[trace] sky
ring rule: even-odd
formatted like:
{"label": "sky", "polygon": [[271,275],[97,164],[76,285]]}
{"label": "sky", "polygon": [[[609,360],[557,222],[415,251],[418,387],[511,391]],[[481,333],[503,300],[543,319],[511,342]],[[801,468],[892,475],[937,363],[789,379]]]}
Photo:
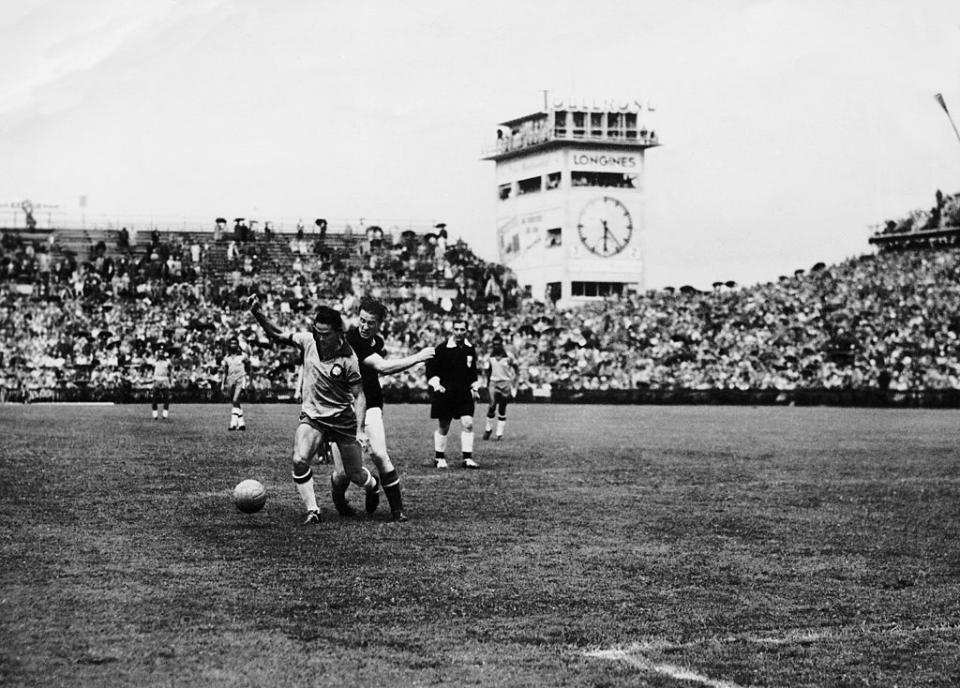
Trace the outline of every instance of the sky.
{"label": "sky", "polygon": [[457,0],[283,0],[139,0],[24,0],[6,7],[0,18],[0,223],[10,225],[23,198],[32,200],[38,221],[119,222],[145,228],[152,222],[211,223],[216,216],[269,220],[289,226],[299,219],[429,226],[440,221],[485,259],[496,260],[494,164],[481,158],[495,136],[497,123],[538,111],[547,97],[640,99],[655,106],[652,124],[663,145],[647,151],[644,224],[648,287],[768,282],[821,261],[830,264],[873,251],[868,242],[872,226],[934,204],[934,192],[960,193],[960,143],[933,94],[941,92],[956,122],[960,123],[960,4],[952,0],[592,0],[465,1]]}

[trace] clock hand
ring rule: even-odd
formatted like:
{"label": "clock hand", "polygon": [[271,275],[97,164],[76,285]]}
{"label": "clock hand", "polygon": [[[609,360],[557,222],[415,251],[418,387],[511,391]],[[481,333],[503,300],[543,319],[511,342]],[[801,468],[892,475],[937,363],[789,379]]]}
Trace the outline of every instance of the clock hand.
{"label": "clock hand", "polygon": [[607,238],[609,234],[609,231],[606,220],[601,220],[603,228],[603,249],[605,253],[608,251],[607,245]]}
{"label": "clock hand", "polygon": [[623,248],[623,244],[613,233],[608,230],[607,231],[607,232],[612,240],[616,243],[618,249],[622,249]]}

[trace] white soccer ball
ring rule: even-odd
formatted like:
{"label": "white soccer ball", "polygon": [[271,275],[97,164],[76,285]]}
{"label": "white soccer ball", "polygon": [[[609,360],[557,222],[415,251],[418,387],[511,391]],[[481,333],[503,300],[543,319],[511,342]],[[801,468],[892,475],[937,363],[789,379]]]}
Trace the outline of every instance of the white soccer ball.
{"label": "white soccer ball", "polygon": [[265,504],[267,495],[264,485],[258,481],[253,479],[246,479],[237,484],[233,492],[233,500],[235,505],[238,510],[244,513],[254,513],[262,509]]}

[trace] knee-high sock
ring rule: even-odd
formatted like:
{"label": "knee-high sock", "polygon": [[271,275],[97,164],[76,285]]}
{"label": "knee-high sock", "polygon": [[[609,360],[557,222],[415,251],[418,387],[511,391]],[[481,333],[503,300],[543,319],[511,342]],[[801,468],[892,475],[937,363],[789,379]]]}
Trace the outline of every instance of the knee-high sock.
{"label": "knee-high sock", "polygon": [[395,513],[402,511],[403,507],[400,486],[400,479],[395,469],[384,474],[380,478],[381,482],[392,512]]}
{"label": "knee-high sock", "polygon": [[299,476],[294,472],[293,477],[299,495],[307,511],[315,511],[319,510],[317,505],[314,487],[312,470],[308,468],[306,474]]}

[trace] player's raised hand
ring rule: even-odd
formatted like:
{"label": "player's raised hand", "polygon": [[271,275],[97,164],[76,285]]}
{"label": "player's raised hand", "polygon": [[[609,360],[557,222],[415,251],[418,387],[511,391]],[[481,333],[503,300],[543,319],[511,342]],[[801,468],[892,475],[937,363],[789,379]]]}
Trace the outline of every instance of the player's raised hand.
{"label": "player's raised hand", "polygon": [[418,357],[421,362],[424,362],[431,359],[435,356],[435,347],[432,346],[423,348],[418,354]]}
{"label": "player's raised hand", "polygon": [[259,297],[256,293],[252,293],[241,300],[242,305],[248,310],[252,311],[257,309],[260,305]]}

